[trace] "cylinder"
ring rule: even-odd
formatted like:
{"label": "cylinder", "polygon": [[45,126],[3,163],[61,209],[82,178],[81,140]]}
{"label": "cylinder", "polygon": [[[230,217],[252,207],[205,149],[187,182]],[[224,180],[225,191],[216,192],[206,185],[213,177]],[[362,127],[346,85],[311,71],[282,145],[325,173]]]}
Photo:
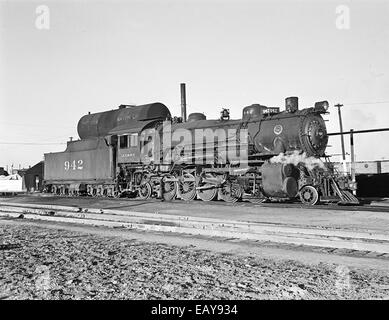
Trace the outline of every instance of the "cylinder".
{"label": "cylinder", "polygon": [[262,179],[262,188],[265,195],[270,197],[287,198],[292,198],[296,196],[298,192],[298,184],[295,177],[289,176],[285,176],[293,173],[293,165],[288,164],[274,163],[266,163],[261,167]]}
{"label": "cylinder", "polygon": [[287,195],[290,198],[297,196],[298,190],[298,184],[294,177],[286,177],[284,181],[283,182],[283,188],[282,190],[286,196]]}
{"label": "cylinder", "polygon": [[294,171],[294,167],[293,165],[289,163],[290,164],[283,164],[282,169],[282,173],[283,171],[284,176],[289,177],[293,176]]}

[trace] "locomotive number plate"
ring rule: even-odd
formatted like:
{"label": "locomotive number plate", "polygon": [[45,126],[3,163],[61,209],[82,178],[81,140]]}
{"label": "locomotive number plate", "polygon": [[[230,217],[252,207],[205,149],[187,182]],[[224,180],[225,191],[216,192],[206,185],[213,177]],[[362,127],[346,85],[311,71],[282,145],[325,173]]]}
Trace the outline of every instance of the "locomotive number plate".
{"label": "locomotive number plate", "polygon": [[65,171],[74,170],[83,170],[83,160],[79,159],[81,160],[65,161],[64,163],[64,167]]}

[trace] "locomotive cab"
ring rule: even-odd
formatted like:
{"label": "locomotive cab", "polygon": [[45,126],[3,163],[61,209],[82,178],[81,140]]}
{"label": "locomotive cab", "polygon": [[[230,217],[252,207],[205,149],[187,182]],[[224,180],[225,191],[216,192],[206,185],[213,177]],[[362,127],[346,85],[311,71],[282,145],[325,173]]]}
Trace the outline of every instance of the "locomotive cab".
{"label": "locomotive cab", "polygon": [[140,162],[140,155],[138,143],[138,133],[128,133],[130,134],[125,134],[117,136],[119,141],[118,146],[118,161],[119,163],[124,162],[136,162],[134,163]]}

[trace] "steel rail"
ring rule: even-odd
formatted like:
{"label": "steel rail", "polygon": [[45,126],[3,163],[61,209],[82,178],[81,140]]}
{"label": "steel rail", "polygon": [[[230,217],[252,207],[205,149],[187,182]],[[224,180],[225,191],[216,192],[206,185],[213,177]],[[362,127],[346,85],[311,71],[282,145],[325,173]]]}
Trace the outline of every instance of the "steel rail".
{"label": "steel rail", "polygon": [[240,221],[189,216],[182,216],[144,212],[125,211],[108,209],[84,208],[79,208],[64,206],[28,204],[0,203],[0,217],[17,218],[23,218],[29,220],[37,220],[58,223],[74,223],[84,225],[111,227],[118,227],[149,232],[159,232],[185,234],[221,238],[229,238],[243,240],[266,241],[277,243],[340,249],[346,249],[356,251],[368,251],[384,255],[389,254],[389,234],[384,232],[373,232],[362,230],[358,231],[334,228],[319,229],[314,227],[298,226],[287,224],[276,224],[248,221]]}

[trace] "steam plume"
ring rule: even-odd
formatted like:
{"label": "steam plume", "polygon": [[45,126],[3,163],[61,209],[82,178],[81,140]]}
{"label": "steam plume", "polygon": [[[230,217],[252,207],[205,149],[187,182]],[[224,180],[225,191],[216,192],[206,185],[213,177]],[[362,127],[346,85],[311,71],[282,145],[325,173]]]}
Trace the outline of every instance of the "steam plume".
{"label": "steam plume", "polygon": [[278,155],[271,158],[270,161],[272,163],[277,163],[292,164],[296,166],[299,164],[303,164],[310,170],[314,170],[312,169],[319,168],[325,170],[326,170],[326,166],[325,165],[319,158],[311,157],[307,157],[305,153],[300,153],[300,152],[296,150],[292,152],[294,153],[289,153],[287,154],[281,153]]}

